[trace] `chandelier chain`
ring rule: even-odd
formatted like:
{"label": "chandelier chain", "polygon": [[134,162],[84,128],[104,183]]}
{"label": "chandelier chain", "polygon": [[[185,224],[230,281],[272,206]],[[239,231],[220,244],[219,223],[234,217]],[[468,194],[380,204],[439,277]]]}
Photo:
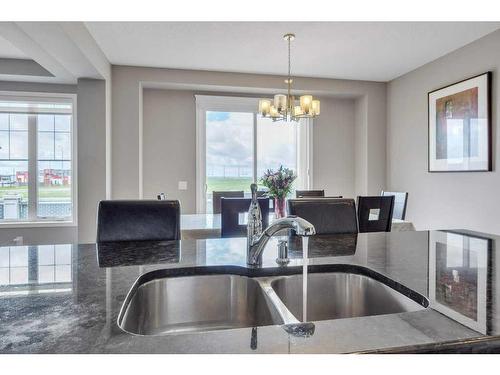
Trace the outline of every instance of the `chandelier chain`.
{"label": "chandelier chain", "polygon": [[289,36],[288,41],[288,78],[290,81],[291,77],[291,39]]}

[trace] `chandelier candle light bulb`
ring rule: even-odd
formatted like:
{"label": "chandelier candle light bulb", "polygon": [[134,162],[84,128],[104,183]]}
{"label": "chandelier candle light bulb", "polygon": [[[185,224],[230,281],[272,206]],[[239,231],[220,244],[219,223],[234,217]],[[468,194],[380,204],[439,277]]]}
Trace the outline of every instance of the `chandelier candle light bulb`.
{"label": "chandelier candle light bulb", "polygon": [[291,93],[293,80],[291,76],[291,41],[295,39],[295,35],[290,33],[283,35],[288,44],[288,76],[285,82],[287,86],[287,95],[281,94],[276,94],[273,99],[263,99],[259,100],[259,113],[264,117],[270,118],[274,121],[293,121],[297,122],[300,118],[314,118],[320,114],[320,100],[314,100],[311,95],[306,95],[300,96],[299,105],[295,107],[295,101],[294,97]]}
{"label": "chandelier candle light bulb", "polygon": [[320,114],[320,101],[318,100],[313,100],[312,103],[312,108],[313,114],[317,116],[318,115]]}
{"label": "chandelier candle light bulb", "polygon": [[279,117],[279,113],[277,109],[276,110],[275,106],[271,106],[270,108],[270,112],[269,113],[270,117],[275,118]]}
{"label": "chandelier candle light bulb", "polygon": [[270,112],[271,102],[270,100],[266,99],[260,99],[259,102],[259,113],[261,113],[263,117],[268,116]]}
{"label": "chandelier candle light bulb", "polygon": [[311,111],[312,103],[313,100],[311,95],[304,95],[300,97],[300,106],[304,114],[309,115]]}
{"label": "chandelier candle light bulb", "polygon": [[287,99],[286,95],[280,94],[278,94],[274,96],[274,106],[277,110],[279,112],[286,110],[287,106]]}

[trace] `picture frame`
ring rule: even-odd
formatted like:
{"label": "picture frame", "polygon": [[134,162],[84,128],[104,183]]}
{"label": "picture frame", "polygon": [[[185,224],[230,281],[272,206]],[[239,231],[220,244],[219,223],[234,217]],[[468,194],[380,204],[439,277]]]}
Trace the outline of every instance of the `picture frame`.
{"label": "picture frame", "polygon": [[484,73],[432,91],[428,93],[428,172],[483,172],[492,171],[492,134],[491,91],[492,71]]}
{"label": "picture frame", "polygon": [[429,272],[428,295],[430,307],[467,327],[486,335],[491,329],[488,318],[489,300],[491,300],[491,276],[490,271],[492,243],[491,239],[453,231],[430,231],[429,236]]}

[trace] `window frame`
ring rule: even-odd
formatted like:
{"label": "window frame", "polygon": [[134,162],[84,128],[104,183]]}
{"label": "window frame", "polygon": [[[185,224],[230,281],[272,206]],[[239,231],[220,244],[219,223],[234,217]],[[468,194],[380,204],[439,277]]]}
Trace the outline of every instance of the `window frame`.
{"label": "window frame", "polygon": [[[194,95],[196,107],[196,210],[197,214],[206,214],[206,112],[209,111],[253,113],[253,169],[254,179],[256,178],[255,173],[257,169],[257,111],[259,98],[249,97],[223,96],[201,95]],[[297,168],[305,172],[299,188],[304,189],[312,189],[313,163],[313,119],[303,119],[305,126],[303,127],[299,137],[297,151],[304,157],[297,159]]]}
{"label": "window frame", "polygon": [[77,95],[73,93],[31,92],[10,91],[0,91],[0,100],[40,103],[57,103],[66,102],[72,105],[71,121],[71,191],[72,214],[70,219],[41,218],[37,218],[38,194],[38,129],[33,129],[32,118],[40,114],[67,114],[67,111],[57,109],[31,108],[23,109],[19,108],[7,111],[0,111],[3,113],[23,113],[28,115],[28,170],[30,176],[35,176],[35,179],[29,177],[28,184],[28,202],[29,208],[27,220],[10,221],[0,221],[0,228],[46,227],[76,227],[78,224],[78,172],[77,168],[78,164],[77,135]]}

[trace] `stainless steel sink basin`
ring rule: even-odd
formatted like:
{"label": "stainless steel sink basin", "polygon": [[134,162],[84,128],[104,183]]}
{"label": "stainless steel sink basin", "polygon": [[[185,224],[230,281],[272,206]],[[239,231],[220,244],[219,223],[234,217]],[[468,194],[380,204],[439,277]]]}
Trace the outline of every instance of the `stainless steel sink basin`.
{"label": "stainless steel sink basin", "polygon": [[[144,275],[134,284],[123,305],[118,318],[118,325],[126,332],[141,335],[158,335],[274,325],[294,325],[303,321],[303,290],[302,275],[280,276],[253,278],[228,274],[174,277],[156,276],[152,273]],[[396,313],[420,310],[425,308],[411,299],[380,282],[367,276],[351,273],[330,272],[332,273],[309,273],[307,293],[307,322]]]}
{"label": "stainless steel sink basin", "polygon": [[[310,273],[308,277],[307,298],[307,321],[315,321],[397,313],[420,310],[425,308],[402,294],[380,282],[366,276],[350,273]],[[270,285],[287,308],[299,321],[303,321],[303,279],[301,274],[296,275],[277,277],[270,280]]]}
{"label": "stainless steel sink basin", "polygon": [[207,331],[236,328],[283,324],[283,321],[257,281],[247,277],[232,275],[208,275],[204,276],[195,276],[154,279],[141,284],[140,278],[127,297],[118,318],[118,325],[127,332],[142,335],[152,335]]}

